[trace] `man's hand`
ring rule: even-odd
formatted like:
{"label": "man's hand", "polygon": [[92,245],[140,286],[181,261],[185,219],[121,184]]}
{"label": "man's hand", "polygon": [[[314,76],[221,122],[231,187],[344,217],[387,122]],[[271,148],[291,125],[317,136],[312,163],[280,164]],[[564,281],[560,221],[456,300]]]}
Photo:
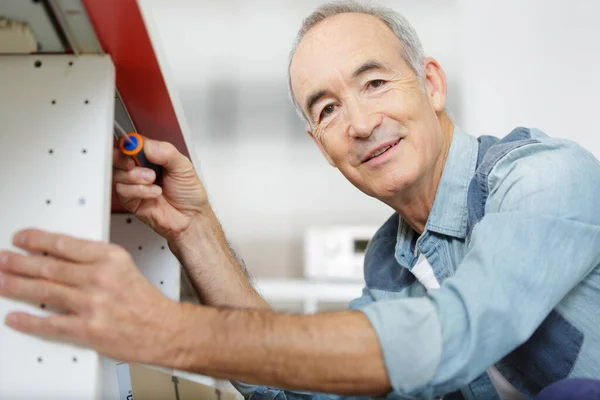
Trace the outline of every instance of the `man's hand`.
{"label": "man's hand", "polygon": [[191,280],[203,304],[230,307],[257,308],[268,308],[266,302],[257,294],[248,280],[244,270],[232,253],[223,231],[209,203],[206,192],[190,160],[177,151],[173,145],[165,142],[146,140],[144,151],[148,160],[163,167],[162,188],[154,184],[155,172],[149,169],[135,167],[133,160],[115,149],[113,179],[116,184],[115,188],[120,200],[127,210],[154,229],[157,233],[167,239],[171,250],[188,271]]}
{"label": "man's hand", "polygon": [[12,328],[25,333],[72,342],[91,348],[106,356],[125,361],[152,363],[169,359],[168,343],[173,343],[173,337],[182,312],[179,304],[166,298],[142,276],[125,250],[112,244],[82,240],[36,230],[25,230],[14,236],[14,245],[30,253],[26,255],[0,250],[0,296],[61,310],[60,313],[46,317],[39,317],[16,311],[7,315],[6,324]]}
{"label": "man's hand", "polygon": [[154,229],[158,234],[164,237],[171,243],[189,228],[194,218],[200,215],[212,215],[206,192],[190,160],[177,151],[173,144],[146,139],[144,151],[148,160],[164,168],[161,186],[152,183],[156,180],[156,174],[151,169],[136,167],[131,157],[123,155],[119,149],[114,150],[113,159],[114,167],[113,176],[116,192],[121,202],[127,210]]}

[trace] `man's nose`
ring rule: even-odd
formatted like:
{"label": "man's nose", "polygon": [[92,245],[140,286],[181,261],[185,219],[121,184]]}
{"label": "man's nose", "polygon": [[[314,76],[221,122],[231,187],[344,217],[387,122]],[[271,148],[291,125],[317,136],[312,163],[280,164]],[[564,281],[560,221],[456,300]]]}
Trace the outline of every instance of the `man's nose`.
{"label": "man's nose", "polygon": [[349,122],[349,135],[354,138],[368,138],[372,133],[375,128],[381,124],[381,116],[361,100],[351,101],[346,110],[346,117]]}

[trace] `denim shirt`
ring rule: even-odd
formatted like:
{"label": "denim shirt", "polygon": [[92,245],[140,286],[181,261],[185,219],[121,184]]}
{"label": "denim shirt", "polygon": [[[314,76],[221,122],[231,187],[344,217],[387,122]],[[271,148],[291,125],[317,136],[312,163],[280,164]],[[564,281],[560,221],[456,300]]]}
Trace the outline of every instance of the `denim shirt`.
{"label": "denim shirt", "polygon": [[[501,140],[487,136],[475,138],[455,127],[452,143],[424,232],[419,236],[396,214],[392,215],[371,240],[365,258],[365,286],[362,296],[352,301],[349,307],[363,312],[370,321],[379,341],[392,389],[387,399],[435,398],[459,389],[465,399],[499,399],[498,394],[486,370],[493,365],[505,379],[528,398],[532,398],[545,386],[568,377],[600,378],[600,164],[595,157],[572,141],[550,138],[537,129],[517,128]],[[337,399],[341,396],[290,391],[235,382],[235,386],[247,399]],[[428,292],[411,271],[420,257],[425,257],[441,287]]]}

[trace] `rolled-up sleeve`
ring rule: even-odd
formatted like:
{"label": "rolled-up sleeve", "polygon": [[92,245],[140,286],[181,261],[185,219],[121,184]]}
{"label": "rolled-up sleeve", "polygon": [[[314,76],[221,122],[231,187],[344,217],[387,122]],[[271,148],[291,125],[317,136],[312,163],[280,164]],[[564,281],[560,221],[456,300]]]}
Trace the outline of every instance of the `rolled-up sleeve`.
{"label": "rolled-up sleeve", "polygon": [[450,392],[466,385],[528,339],[560,301],[600,263],[600,213],[597,206],[600,195],[600,167],[595,157],[568,141],[549,141],[523,146],[504,156],[494,167],[488,177],[487,186],[489,193],[484,216],[474,227],[466,254],[455,274],[444,282],[440,289],[431,291],[426,298],[390,300],[372,303],[362,309],[370,321],[379,339],[389,377],[396,395],[409,398],[415,396],[428,398]]}
{"label": "rolled-up sleeve", "polygon": [[369,320],[378,338],[383,355],[389,379],[395,392],[406,398],[412,398],[411,393],[429,383],[434,376],[439,364],[442,350],[441,330],[436,310],[432,301],[427,297],[423,298],[386,300],[373,303],[362,309]]}

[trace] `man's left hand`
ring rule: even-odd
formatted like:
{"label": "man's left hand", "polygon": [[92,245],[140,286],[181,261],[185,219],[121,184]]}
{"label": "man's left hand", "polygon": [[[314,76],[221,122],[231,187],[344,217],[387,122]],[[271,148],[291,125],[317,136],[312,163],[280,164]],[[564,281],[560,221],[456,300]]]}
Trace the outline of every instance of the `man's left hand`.
{"label": "man's left hand", "polygon": [[180,304],[166,298],[138,270],[129,254],[121,247],[108,243],[83,240],[64,235],[50,233],[38,230],[25,230],[16,234],[13,240],[15,246],[29,253],[24,255],[8,251],[0,251],[0,296],[60,310],[59,313],[44,317],[35,316],[22,312],[13,312],[7,315],[6,323],[9,327],[25,333],[52,339],[63,340],[94,349],[103,355],[124,361],[148,363],[164,362],[170,356],[168,343],[172,342],[174,333],[182,319]]}

